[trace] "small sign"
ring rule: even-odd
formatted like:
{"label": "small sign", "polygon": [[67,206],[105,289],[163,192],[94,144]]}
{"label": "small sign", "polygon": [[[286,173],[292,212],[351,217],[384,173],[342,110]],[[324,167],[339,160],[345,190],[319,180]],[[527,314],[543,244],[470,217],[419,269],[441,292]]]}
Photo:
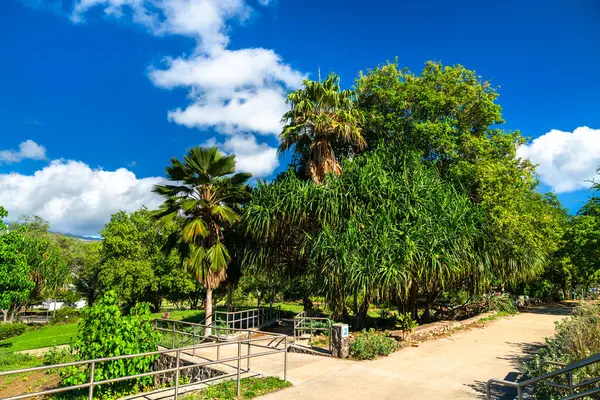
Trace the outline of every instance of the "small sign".
{"label": "small sign", "polygon": [[349,329],[347,325],[346,325],[342,327],[342,337],[344,338],[349,336]]}

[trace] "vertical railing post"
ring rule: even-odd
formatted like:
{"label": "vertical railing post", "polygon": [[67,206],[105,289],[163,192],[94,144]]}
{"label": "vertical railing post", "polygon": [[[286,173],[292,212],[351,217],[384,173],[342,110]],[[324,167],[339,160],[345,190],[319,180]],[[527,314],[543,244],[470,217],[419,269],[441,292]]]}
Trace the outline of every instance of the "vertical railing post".
{"label": "vertical railing post", "polygon": [[175,321],[173,321],[172,324],[173,324],[172,327],[172,349],[176,348],[175,347]]}
{"label": "vertical railing post", "polygon": [[195,349],[196,341],[196,336],[197,328],[198,327],[194,326],[192,328],[192,336],[193,354],[194,358],[195,357],[195,353],[196,347]]}
{"label": "vertical railing post", "polygon": [[92,400],[93,398],[94,384],[95,366],[95,362],[93,361],[91,362],[90,373],[90,379],[89,396],[89,400]]}
{"label": "vertical railing post", "polygon": [[217,361],[221,360],[220,359],[220,351],[221,345],[219,344],[219,340],[217,337]]}
{"label": "vertical railing post", "polygon": [[180,350],[177,350],[176,355],[176,367],[175,384],[175,388],[174,399],[177,400],[178,398],[179,383],[180,367]]}
{"label": "vertical railing post", "polygon": [[288,348],[288,340],[287,335],[286,335],[284,343],[284,373],[283,378],[285,382],[287,379],[287,366]]}
{"label": "vertical railing post", "polygon": [[248,357],[247,360],[247,370],[249,373],[250,369],[250,360],[251,346],[250,342],[251,338],[251,332],[248,332],[247,352]]}
{"label": "vertical railing post", "polygon": [[521,386],[517,386],[517,400],[523,400],[523,397],[522,390]]}
{"label": "vertical railing post", "polygon": [[569,390],[569,394],[572,395],[574,394],[573,375],[573,371],[569,371],[568,376],[568,382]]}
{"label": "vertical railing post", "polygon": [[241,343],[242,342],[238,341],[238,346],[237,365],[237,378],[236,376],[237,384],[237,396],[239,399],[240,395],[240,372],[241,352]]}

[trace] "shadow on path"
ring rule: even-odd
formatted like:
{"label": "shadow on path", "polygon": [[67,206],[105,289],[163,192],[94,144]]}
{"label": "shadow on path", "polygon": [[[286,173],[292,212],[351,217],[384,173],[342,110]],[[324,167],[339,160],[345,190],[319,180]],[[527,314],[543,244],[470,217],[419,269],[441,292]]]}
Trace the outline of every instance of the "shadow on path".
{"label": "shadow on path", "polygon": [[551,304],[553,305],[540,306],[532,307],[521,312],[526,313],[535,314],[554,315],[561,315],[568,316],[572,314],[572,308],[563,305],[557,304]]}

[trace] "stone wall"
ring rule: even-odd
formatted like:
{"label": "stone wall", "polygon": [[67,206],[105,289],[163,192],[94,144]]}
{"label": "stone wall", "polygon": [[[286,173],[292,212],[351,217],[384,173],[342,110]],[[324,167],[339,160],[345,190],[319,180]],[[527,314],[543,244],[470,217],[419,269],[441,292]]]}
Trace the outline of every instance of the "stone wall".
{"label": "stone wall", "polygon": [[[200,382],[210,378],[225,375],[225,373],[221,371],[205,366],[198,366],[180,370],[180,383],[182,382],[181,378],[185,376],[184,381],[187,383]],[[164,370],[176,367],[176,357],[168,354],[161,354],[160,358],[155,362],[152,368],[153,371],[157,371]],[[175,379],[175,371],[162,374],[154,375],[154,383],[155,387],[173,386]],[[180,366],[186,366],[194,364],[181,358],[180,360]]]}

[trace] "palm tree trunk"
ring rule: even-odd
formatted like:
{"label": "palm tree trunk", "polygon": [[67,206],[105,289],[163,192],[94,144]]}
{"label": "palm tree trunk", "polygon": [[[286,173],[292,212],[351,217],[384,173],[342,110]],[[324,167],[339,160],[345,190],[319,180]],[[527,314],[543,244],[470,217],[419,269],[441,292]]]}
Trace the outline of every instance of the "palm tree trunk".
{"label": "palm tree trunk", "polygon": [[227,282],[228,297],[227,300],[227,309],[230,313],[232,310],[232,286],[233,286],[231,282]]}
{"label": "palm tree trunk", "polygon": [[212,333],[212,329],[211,329],[213,309],[212,299],[213,289],[206,288],[205,315],[206,315],[205,319],[205,327],[206,325],[205,332],[205,336],[207,337],[211,335]]}

